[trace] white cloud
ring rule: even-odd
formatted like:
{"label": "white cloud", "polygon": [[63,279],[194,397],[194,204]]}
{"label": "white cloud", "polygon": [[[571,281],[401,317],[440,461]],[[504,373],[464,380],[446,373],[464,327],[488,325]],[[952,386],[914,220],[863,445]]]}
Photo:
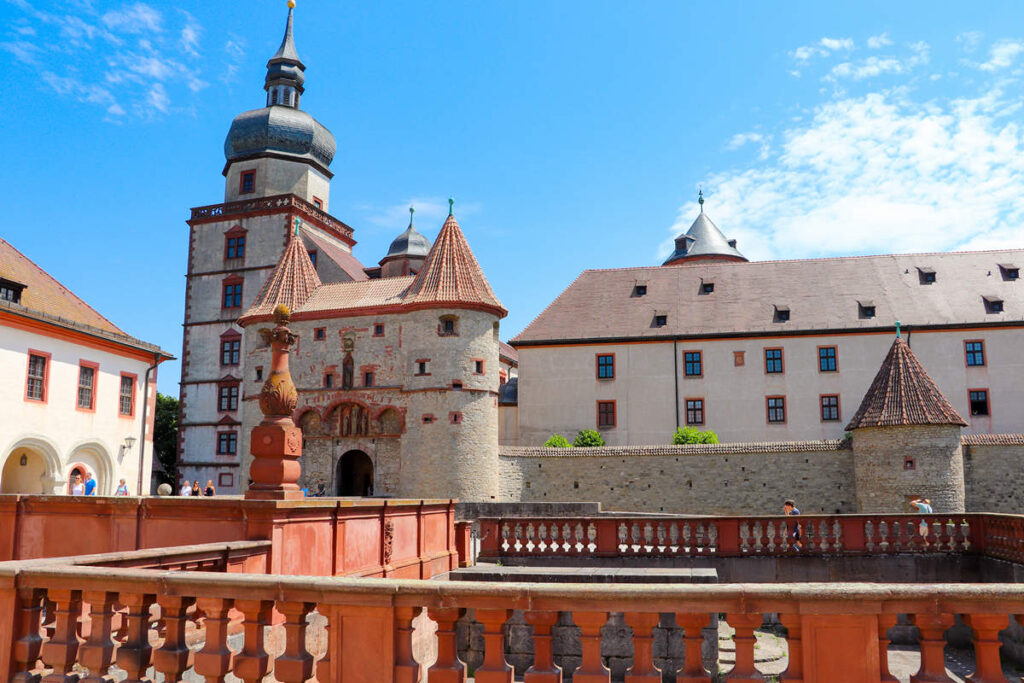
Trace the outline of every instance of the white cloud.
{"label": "white cloud", "polygon": [[1024,51],[1024,42],[1013,40],[1000,40],[990,48],[989,61],[978,65],[978,68],[984,71],[993,71],[1010,66],[1018,55]]}
{"label": "white cloud", "polygon": [[820,45],[824,48],[830,51],[845,50],[852,50],[854,47],[854,41],[849,38],[836,39],[825,37],[820,40]]}
{"label": "white cloud", "polygon": [[883,33],[878,35],[867,38],[867,47],[871,49],[877,49],[892,45],[893,41],[889,38],[887,33]]}
{"label": "white cloud", "polygon": [[972,53],[977,49],[984,35],[979,31],[966,31],[957,35],[956,40],[962,45],[965,52]]}
{"label": "white cloud", "polygon": [[749,133],[742,133],[734,135],[726,145],[726,150],[735,150],[749,143],[761,142],[764,138],[762,134],[754,132]]}
{"label": "white cloud", "polygon": [[10,53],[18,60],[24,63],[32,65],[38,64],[41,51],[34,43],[21,40],[0,43],[0,49]]}
{"label": "white cloud", "polygon": [[899,57],[889,56],[885,57],[871,56],[861,60],[840,63],[833,67],[825,79],[833,81],[846,78],[854,80],[861,80],[878,76],[884,74],[900,74],[908,72],[918,66],[928,63],[929,59],[929,47],[927,43],[920,42],[909,45],[913,54],[907,57]]}
{"label": "white cloud", "polygon": [[198,50],[200,37],[202,32],[202,28],[194,18],[189,13],[184,13],[186,17],[186,24],[181,30],[179,43],[183,51],[190,55],[197,57],[199,56]]}
{"label": "white cloud", "polygon": [[150,89],[147,100],[147,104],[154,109],[166,114],[169,109],[170,99],[164,87],[161,83],[155,83]]}
{"label": "white cloud", "polygon": [[107,12],[102,16],[102,20],[109,29],[124,33],[136,34],[147,32],[158,33],[162,31],[163,18],[160,12],[147,4],[141,2],[137,2],[131,5],[124,5],[121,9],[116,11],[112,10]]}
{"label": "white cloud", "polygon": [[[764,162],[715,173],[704,184],[711,190],[706,210],[728,236],[739,239],[739,247],[749,258],[787,258],[828,255],[944,250],[955,248],[1018,245],[1024,243],[1024,137],[1016,116],[1006,115],[1023,101],[995,91],[978,97],[918,102],[910,99],[906,90],[898,89],[852,97],[838,97],[817,107],[808,121],[791,124],[775,136],[782,142]],[[694,208],[688,203],[670,233],[676,236],[692,221]]]}
{"label": "white cloud", "polygon": [[805,46],[801,46],[790,52],[790,56],[797,62],[803,64],[815,57],[824,57],[835,51],[842,50],[848,51],[854,49],[855,45],[853,40],[849,38],[835,38],[823,37],[816,44]]}

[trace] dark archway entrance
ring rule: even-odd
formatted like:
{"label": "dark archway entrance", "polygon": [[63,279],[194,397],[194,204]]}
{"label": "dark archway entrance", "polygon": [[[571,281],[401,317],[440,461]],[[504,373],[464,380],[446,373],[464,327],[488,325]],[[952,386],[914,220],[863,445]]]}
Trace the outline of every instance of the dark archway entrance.
{"label": "dark archway entrance", "polygon": [[373,462],[367,454],[358,450],[353,450],[345,453],[339,461],[337,475],[337,496],[373,496]]}

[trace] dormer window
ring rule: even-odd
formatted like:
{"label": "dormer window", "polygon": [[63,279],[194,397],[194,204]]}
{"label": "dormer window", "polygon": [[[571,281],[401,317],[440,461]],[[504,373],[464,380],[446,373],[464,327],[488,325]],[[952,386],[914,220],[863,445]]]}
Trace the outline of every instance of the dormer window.
{"label": "dormer window", "polygon": [[6,301],[14,304],[20,303],[21,295],[25,285],[4,279],[0,279],[0,301]]}
{"label": "dormer window", "polygon": [[634,290],[634,295],[638,297],[646,296],[647,292],[647,284],[636,284]]}
{"label": "dormer window", "polygon": [[936,282],[936,273],[933,268],[923,267],[918,267],[920,284],[932,284]]}
{"label": "dormer window", "polygon": [[714,282],[703,281],[701,287],[701,294],[706,294],[704,295],[710,294],[714,292]]}
{"label": "dormer window", "polygon": [[773,318],[773,322],[788,322],[790,319],[790,310],[788,306],[780,305],[776,305]]}
{"label": "dormer window", "polygon": [[1019,267],[1014,264],[999,264],[1000,271],[1004,281],[1014,281],[1018,280],[1020,276],[1019,271]]}
{"label": "dormer window", "polygon": [[993,296],[985,296],[984,298],[986,313],[992,314],[996,313],[1000,313],[1004,312],[1003,299]]}
{"label": "dormer window", "polygon": [[314,268],[318,267],[317,266],[317,258],[318,252],[315,250],[309,250],[307,253]]}
{"label": "dormer window", "polygon": [[654,318],[654,327],[663,327],[667,325],[667,314],[656,314]]}
{"label": "dormer window", "polygon": [[858,310],[859,318],[864,319],[870,319],[875,317],[876,313],[876,307],[873,301],[858,301]]}

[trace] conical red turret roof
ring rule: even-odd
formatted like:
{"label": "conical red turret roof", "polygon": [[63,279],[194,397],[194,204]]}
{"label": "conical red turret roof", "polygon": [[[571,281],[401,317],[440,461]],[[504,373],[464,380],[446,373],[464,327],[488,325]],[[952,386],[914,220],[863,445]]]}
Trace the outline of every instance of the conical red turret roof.
{"label": "conical red turret roof", "polygon": [[293,232],[285,249],[277,265],[264,285],[252,306],[239,318],[239,324],[243,326],[256,319],[269,319],[277,305],[283,304],[293,311],[306,302],[314,290],[321,286],[321,281],[310,259],[302,238]]}
{"label": "conical red turret roof", "polygon": [[503,318],[507,312],[496,297],[466,240],[454,216],[449,215],[406,295],[403,303],[416,307],[451,307],[476,308],[493,311]]}
{"label": "conical red turret roof", "polygon": [[845,429],[850,430],[862,427],[875,427],[901,425],[955,425],[966,426],[966,422],[953,407],[928,374],[903,338],[897,336],[855,415]]}

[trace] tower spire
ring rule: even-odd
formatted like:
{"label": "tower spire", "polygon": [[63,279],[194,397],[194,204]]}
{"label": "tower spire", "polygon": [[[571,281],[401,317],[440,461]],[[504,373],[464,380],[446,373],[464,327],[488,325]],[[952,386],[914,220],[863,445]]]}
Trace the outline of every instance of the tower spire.
{"label": "tower spire", "polygon": [[287,20],[284,34],[280,47],[268,62],[264,88],[267,92],[267,106],[279,105],[298,108],[299,97],[303,92],[305,66],[299,57],[295,46],[293,29],[295,0],[289,0]]}
{"label": "tower spire", "polygon": [[698,202],[700,209],[700,213],[703,213],[704,198],[703,195],[702,188],[699,188],[698,198]]}

